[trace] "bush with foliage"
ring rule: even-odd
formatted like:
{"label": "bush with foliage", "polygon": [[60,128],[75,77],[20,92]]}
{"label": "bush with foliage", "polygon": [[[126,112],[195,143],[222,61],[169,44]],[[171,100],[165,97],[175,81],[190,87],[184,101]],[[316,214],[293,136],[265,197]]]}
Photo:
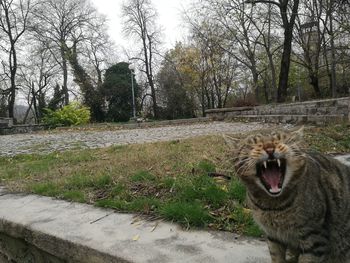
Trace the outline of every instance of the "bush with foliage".
{"label": "bush with foliage", "polygon": [[88,123],[90,120],[90,109],[87,107],[77,102],[74,102],[67,105],[62,108],[55,111],[54,111],[50,109],[46,109],[46,112],[43,119],[44,124],[46,124],[50,126],[50,127],[65,126],[79,125]]}

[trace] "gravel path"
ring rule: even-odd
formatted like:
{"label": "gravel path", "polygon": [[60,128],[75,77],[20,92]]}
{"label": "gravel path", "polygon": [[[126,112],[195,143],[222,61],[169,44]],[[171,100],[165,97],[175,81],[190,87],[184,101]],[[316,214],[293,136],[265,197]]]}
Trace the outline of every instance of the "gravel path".
{"label": "gravel path", "polygon": [[196,136],[227,133],[238,133],[250,131],[267,127],[267,124],[251,123],[236,123],[214,122],[200,124],[168,126],[153,128],[124,130],[106,131],[86,131],[54,133],[20,134],[14,135],[0,136],[0,156],[10,156],[23,153],[47,153],[55,151],[60,151],[79,148],[98,148],[107,147],[113,145],[119,145],[160,141],[164,141],[187,138]]}

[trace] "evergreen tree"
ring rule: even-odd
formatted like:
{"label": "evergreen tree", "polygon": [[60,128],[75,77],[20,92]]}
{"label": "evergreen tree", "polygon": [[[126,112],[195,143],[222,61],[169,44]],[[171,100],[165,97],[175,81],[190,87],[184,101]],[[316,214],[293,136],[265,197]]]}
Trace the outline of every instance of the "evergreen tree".
{"label": "evergreen tree", "polygon": [[[132,115],[132,97],[131,74],[131,70],[128,68],[129,64],[125,62],[120,62],[108,68],[105,74],[105,79],[101,89],[102,94],[105,99],[107,108],[107,112],[106,117],[107,121],[128,121]],[[134,81],[135,101],[139,93],[139,89],[133,74]]]}

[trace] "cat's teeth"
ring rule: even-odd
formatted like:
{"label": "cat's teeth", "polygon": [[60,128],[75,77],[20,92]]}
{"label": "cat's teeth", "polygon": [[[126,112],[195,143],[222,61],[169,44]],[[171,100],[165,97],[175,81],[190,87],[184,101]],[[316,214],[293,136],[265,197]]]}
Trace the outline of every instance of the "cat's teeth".
{"label": "cat's teeth", "polygon": [[266,170],[267,168],[267,162],[265,161],[264,160],[263,164],[265,168]]}
{"label": "cat's teeth", "polygon": [[282,189],[278,187],[277,189],[269,189],[269,192],[275,194],[280,192],[281,190]]}
{"label": "cat's teeth", "polygon": [[278,165],[280,168],[281,164],[281,162],[278,158],[277,160]]}

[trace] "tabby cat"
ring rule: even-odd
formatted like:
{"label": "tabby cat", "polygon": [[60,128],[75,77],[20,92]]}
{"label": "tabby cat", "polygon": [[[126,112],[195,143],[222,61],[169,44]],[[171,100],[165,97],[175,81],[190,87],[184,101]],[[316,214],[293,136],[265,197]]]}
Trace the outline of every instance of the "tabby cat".
{"label": "tabby cat", "polygon": [[303,145],[302,130],[293,132],[276,132],[266,135],[259,134],[249,137],[238,143],[232,138],[225,138],[235,153],[235,166],[236,172],[247,189],[247,202],[252,210],[255,220],[266,234],[272,262],[277,263],[292,262],[307,263],[350,263],[350,167],[344,165],[331,157],[315,152],[307,151]]}

